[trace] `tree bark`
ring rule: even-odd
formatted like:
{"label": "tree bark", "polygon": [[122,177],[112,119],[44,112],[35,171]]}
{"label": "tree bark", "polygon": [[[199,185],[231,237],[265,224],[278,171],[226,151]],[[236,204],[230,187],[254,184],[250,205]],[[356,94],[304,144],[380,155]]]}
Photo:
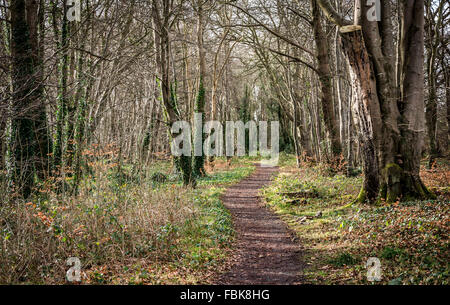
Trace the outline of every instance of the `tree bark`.
{"label": "tree bark", "polygon": [[[374,202],[377,197],[390,202],[401,200],[434,198],[433,194],[429,192],[420,179],[420,159],[422,151],[425,117],[423,112],[424,106],[424,1],[420,0],[408,1],[402,0],[400,5],[402,20],[400,36],[399,91],[392,85],[396,83],[395,60],[392,29],[388,26],[391,22],[390,7],[389,1],[383,1],[382,27],[378,27],[376,22],[370,22],[365,18],[361,18],[362,25],[348,25],[348,21],[339,23],[344,49],[351,72],[354,101],[353,109],[356,116],[364,163],[364,185],[359,198],[361,202],[367,200]],[[327,16],[335,16],[331,19],[343,21],[327,5],[328,1],[316,0],[326,12]],[[368,9],[367,5],[362,5],[360,14],[365,15]]]}
{"label": "tree bark", "polygon": [[[61,26],[60,37],[61,41],[57,45],[58,49],[60,49],[62,54],[60,59],[59,66],[58,102],[58,105],[56,119],[56,131],[53,149],[53,170],[59,175],[62,171],[63,164],[64,140],[64,125],[66,120],[68,103],[67,89],[69,57],[68,51],[69,43],[69,24],[66,17],[67,11],[67,6],[65,2],[63,4],[63,14],[61,18]],[[55,37],[58,37],[59,32],[57,28],[56,19],[56,4],[54,4],[53,11],[53,17]]]}
{"label": "tree bark", "polygon": [[33,64],[32,48],[30,38],[30,32],[26,17],[26,4],[25,0],[13,0],[10,5],[11,19],[11,27],[12,85],[11,122],[9,138],[9,171],[11,180],[13,183],[13,190],[25,198],[31,195],[34,184],[35,172],[34,168],[36,160],[38,156],[36,147],[34,126],[35,116],[35,112],[39,107],[34,98],[34,91],[36,84],[34,76],[35,70]]}
{"label": "tree bark", "polygon": [[380,179],[379,174],[378,159],[379,143],[377,137],[380,130],[380,122],[379,103],[376,91],[376,86],[375,79],[369,56],[365,46],[361,31],[358,29],[347,33],[341,33],[343,47],[350,70],[350,76],[352,85],[353,111],[355,114],[360,141],[362,144],[362,155],[364,166],[364,185],[360,195],[359,200],[364,201],[367,199],[374,202],[378,195]]}
{"label": "tree bark", "polygon": [[[196,100],[195,108],[195,112],[202,114],[202,122],[206,121],[205,120],[205,90],[204,85],[206,73],[204,42],[203,31],[204,31],[203,8],[203,4],[204,0],[197,0],[197,44],[198,49],[199,69],[199,82],[197,95]],[[206,171],[204,167],[205,157],[203,152],[201,156],[194,156],[193,169],[193,174],[196,176],[201,177],[206,175]],[[216,107],[215,103],[212,103],[211,115],[212,120],[214,120],[216,115]],[[204,141],[204,136],[202,131],[202,146]],[[195,126],[195,128],[203,128],[203,126]],[[213,95],[213,99],[215,98]]]}
{"label": "tree bark", "polygon": [[316,46],[316,55],[318,63],[318,74],[320,82],[321,92],[320,100],[325,126],[331,145],[331,152],[333,160],[334,161],[338,160],[342,151],[339,134],[339,130],[334,110],[332,94],[332,80],[331,71],[329,63],[329,52],[328,39],[323,30],[321,22],[320,9],[315,1],[311,0],[312,12],[312,21],[314,33],[314,37]]}
{"label": "tree bark", "polygon": [[31,54],[34,68],[34,77],[35,88],[32,95],[33,102],[41,106],[36,108],[35,118],[33,121],[33,126],[38,156],[35,161],[36,171],[39,178],[44,179],[48,177],[49,167],[49,155],[51,151],[51,144],[48,127],[46,110],[43,98],[43,92],[44,88],[43,81],[44,73],[43,54],[44,50],[43,47],[45,34],[44,19],[44,2],[36,0],[27,0],[26,5],[26,13],[29,30],[31,50]]}
{"label": "tree bark", "polygon": [[[170,40],[169,33],[170,27],[173,23],[170,17],[173,13],[174,8],[172,2],[159,1],[153,1],[152,14],[154,29],[155,51],[156,49],[156,59],[161,86],[162,100],[164,105],[169,131],[170,139],[173,139],[179,135],[171,131],[172,125],[177,121],[181,120],[181,116],[177,105],[176,88],[172,83],[170,77],[171,58],[170,53]],[[174,157],[174,162],[177,169],[181,170],[184,185],[189,185],[196,186],[195,178],[192,174],[192,157],[183,155],[178,157]]]}

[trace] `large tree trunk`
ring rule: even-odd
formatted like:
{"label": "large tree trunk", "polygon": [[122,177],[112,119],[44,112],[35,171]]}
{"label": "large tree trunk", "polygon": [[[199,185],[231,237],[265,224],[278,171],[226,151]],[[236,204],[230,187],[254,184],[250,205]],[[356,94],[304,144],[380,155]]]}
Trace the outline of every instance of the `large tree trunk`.
{"label": "large tree trunk", "polygon": [[[361,201],[369,200],[373,202],[378,197],[389,202],[416,198],[421,199],[433,197],[423,184],[419,176],[425,120],[424,110],[424,4],[423,0],[402,1],[400,5],[402,20],[400,48],[399,93],[394,86],[396,82],[393,36],[391,28],[390,1],[383,1],[381,27],[365,18],[356,18],[362,25],[349,25],[348,21],[342,19],[325,0],[316,0],[329,18],[339,25],[345,52],[351,72],[354,101],[353,109],[362,144],[362,152],[364,163],[364,186],[359,197]],[[361,15],[366,16],[369,6],[362,4]]]}
{"label": "large tree trunk", "polygon": [[375,200],[378,195],[380,179],[379,176],[378,153],[380,146],[378,136],[380,132],[380,118],[379,103],[376,91],[376,86],[374,74],[368,53],[359,27],[350,28],[352,31],[346,33],[341,30],[343,49],[345,53],[349,67],[352,86],[352,107],[356,119],[355,122],[359,135],[360,143],[362,143],[362,152],[364,175],[364,185],[360,195],[359,200],[364,201],[367,199],[371,201]]}
{"label": "large tree trunk", "polygon": [[400,81],[401,95],[398,103],[401,116],[399,123],[399,127],[401,134],[401,139],[399,144],[398,159],[395,165],[397,174],[392,176],[397,176],[400,180],[397,185],[392,185],[388,179],[391,178],[389,169],[394,167],[389,164],[384,164],[385,168],[384,177],[384,184],[386,188],[386,200],[393,201],[400,197],[407,199],[414,198],[423,199],[434,197],[427,189],[422,182],[419,175],[420,169],[420,162],[422,151],[425,125],[424,104],[424,0],[407,1],[403,0],[401,3],[401,7],[403,14],[402,21],[400,46],[401,50],[401,70]]}
{"label": "large tree trunk", "polygon": [[26,13],[25,0],[13,0],[10,5],[11,17],[11,45],[12,67],[12,85],[11,122],[9,138],[9,171],[11,180],[14,184],[14,189],[21,195],[26,198],[31,194],[34,183],[34,167],[37,156],[36,150],[35,133],[33,129],[35,118],[35,111],[40,107],[35,100],[33,91],[36,85],[34,77],[34,72],[32,51],[30,39],[30,33],[26,18]]}
{"label": "large tree trunk", "polygon": [[320,98],[325,125],[326,130],[331,143],[331,152],[333,159],[337,160],[339,158],[342,151],[339,134],[339,130],[335,115],[332,94],[332,77],[329,62],[329,54],[328,39],[323,30],[321,22],[320,9],[315,1],[311,0],[313,22],[314,38],[315,40],[318,65],[318,74],[320,82],[321,93]]}

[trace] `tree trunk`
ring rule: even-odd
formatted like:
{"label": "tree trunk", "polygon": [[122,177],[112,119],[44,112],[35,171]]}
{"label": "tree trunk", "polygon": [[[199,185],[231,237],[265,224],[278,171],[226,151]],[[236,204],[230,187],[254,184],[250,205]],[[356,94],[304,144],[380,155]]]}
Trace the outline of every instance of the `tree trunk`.
{"label": "tree trunk", "polygon": [[33,91],[36,85],[34,77],[34,72],[32,51],[30,39],[30,33],[26,18],[26,13],[25,0],[13,0],[10,5],[11,17],[11,31],[12,83],[11,124],[9,138],[9,171],[11,180],[15,191],[25,198],[30,196],[34,183],[34,167],[37,156],[37,152],[35,138],[35,133],[33,129],[35,117],[35,112],[39,107],[36,102]]}
{"label": "tree trunk", "polygon": [[[205,90],[204,86],[206,70],[205,61],[205,54],[203,40],[203,33],[204,29],[203,18],[203,0],[197,0],[197,12],[198,16],[197,29],[197,42],[199,62],[199,83],[198,90],[195,107],[195,112],[202,114],[202,122],[206,121],[205,120]],[[193,174],[198,177],[207,175],[204,167],[205,159],[203,152],[201,156],[194,156],[193,169]],[[211,111],[212,115],[212,120],[214,120],[216,115],[216,110],[215,103],[213,103]],[[203,145],[204,140],[204,136],[202,131],[202,138],[201,145]],[[195,128],[203,128],[203,126],[195,126]],[[214,95],[212,99],[215,99]]]}
{"label": "tree trunk", "polygon": [[380,130],[380,119],[378,96],[377,98],[375,79],[368,53],[365,46],[361,31],[358,27],[357,30],[346,33],[341,32],[342,38],[343,49],[346,55],[352,85],[352,96],[353,100],[352,105],[354,114],[357,119],[357,129],[359,133],[359,138],[362,145],[362,155],[364,166],[364,184],[359,199],[361,201],[369,200],[374,202],[378,195],[380,179],[379,177],[378,156],[379,146],[377,136]]}
{"label": "tree trunk", "polygon": [[34,71],[34,78],[35,88],[33,91],[32,97],[33,103],[39,104],[41,106],[36,108],[35,117],[33,121],[33,126],[36,144],[36,148],[38,155],[35,161],[36,171],[39,179],[44,179],[48,176],[49,168],[49,155],[51,151],[51,145],[47,121],[47,117],[45,105],[43,101],[43,93],[44,87],[43,83],[44,71],[43,56],[44,49],[43,49],[45,33],[44,21],[44,2],[39,3],[37,0],[28,0],[26,3],[26,10],[27,22],[29,29],[30,41]]}
{"label": "tree trunk", "polygon": [[[66,17],[67,11],[67,6],[65,2],[63,5],[63,12],[61,24],[61,40],[58,44],[58,49],[61,49],[61,56],[59,64],[59,73],[58,96],[58,105],[56,119],[56,131],[53,152],[53,169],[58,175],[62,173],[64,144],[64,125],[66,120],[68,103],[67,102],[67,91],[68,69],[69,61],[68,48],[69,39],[68,35],[69,31],[69,24]],[[54,7],[53,17],[55,37],[58,37],[58,32],[56,22],[56,7]]]}
{"label": "tree trunk", "polygon": [[448,131],[447,138],[449,142],[450,140],[450,73],[448,68],[445,68],[444,76],[445,82],[445,90],[447,114],[447,121]]}
{"label": "tree trunk", "polygon": [[331,145],[331,150],[332,158],[336,161],[339,157],[342,151],[339,135],[339,129],[337,125],[333,103],[332,92],[332,81],[331,70],[329,64],[329,50],[327,38],[323,30],[321,22],[320,9],[315,1],[311,0],[313,22],[314,38],[315,40],[318,65],[318,73],[320,82],[321,92],[320,100],[326,129]]}
{"label": "tree trunk", "polygon": [[[419,199],[434,198],[434,195],[430,193],[421,180],[419,175],[420,169],[420,161],[422,152],[425,124],[425,119],[423,111],[424,107],[424,0],[407,1],[403,0],[401,6],[403,13],[401,32],[401,52],[400,56],[401,60],[401,73],[400,77],[401,93],[400,100],[398,101],[401,117],[399,124],[401,135],[398,152],[399,158],[395,165],[396,170],[398,173],[391,176],[390,169],[394,167],[389,164],[384,164],[384,187],[386,190],[386,196],[382,195],[389,201],[393,201],[398,198],[411,199]],[[390,179],[395,179],[395,176],[400,179],[399,184],[393,184]]]}
{"label": "tree trunk", "polygon": [[[425,118],[423,113],[424,105],[424,62],[424,0],[402,0],[400,4],[402,25],[400,36],[399,93],[394,86],[396,83],[394,46],[391,25],[391,10],[389,1],[382,1],[381,27],[365,18],[360,18],[362,25],[351,25],[334,11],[326,0],[316,0],[329,18],[339,25],[345,52],[351,72],[354,101],[353,109],[357,118],[359,135],[362,142],[362,150],[365,176],[364,183],[359,199],[374,201],[377,196],[377,189],[380,188],[379,198],[389,201],[434,198],[423,184],[419,176]],[[369,7],[368,5],[361,5],[361,15],[365,16]]]}
{"label": "tree trunk", "polygon": [[435,15],[430,1],[427,1],[426,7],[427,23],[427,42],[426,46],[427,52],[428,98],[426,105],[426,121],[429,144],[429,155],[428,168],[431,168],[436,157],[438,157],[439,152],[437,140],[437,132],[436,128],[437,124],[437,110],[436,77],[436,61],[438,48],[440,41],[440,30],[442,26],[442,14],[444,5],[444,1],[440,2]]}
{"label": "tree trunk", "polygon": [[[170,139],[175,139],[178,135],[177,133],[172,133],[171,128],[175,122],[181,120],[181,118],[177,104],[176,89],[172,84],[170,80],[170,69],[171,65],[170,46],[170,39],[169,35],[170,25],[173,23],[169,15],[172,15],[173,3],[169,3],[168,1],[153,1],[153,8],[152,12],[153,18],[155,47],[156,51],[156,58],[161,86],[162,99],[166,113],[166,117],[168,120],[168,124]],[[183,155],[178,157],[174,157],[174,162],[177,169],[181,170],[184,185],[191,185],[195,186],[195,178],[192,174],[192,157]]]}

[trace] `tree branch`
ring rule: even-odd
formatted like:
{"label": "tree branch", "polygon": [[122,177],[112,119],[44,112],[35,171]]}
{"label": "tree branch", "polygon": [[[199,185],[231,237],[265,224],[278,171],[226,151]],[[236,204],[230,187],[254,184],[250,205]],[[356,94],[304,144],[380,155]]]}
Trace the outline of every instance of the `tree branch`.
{"label": "tree branch", "polygon": [[329,1],[327,0],[315,0],[321,8],[327,18],[328,19],[335,24],[340,27],[346,26],[351,24],[353,23],[346,19],[337,12],[335,10],[331,5]]}

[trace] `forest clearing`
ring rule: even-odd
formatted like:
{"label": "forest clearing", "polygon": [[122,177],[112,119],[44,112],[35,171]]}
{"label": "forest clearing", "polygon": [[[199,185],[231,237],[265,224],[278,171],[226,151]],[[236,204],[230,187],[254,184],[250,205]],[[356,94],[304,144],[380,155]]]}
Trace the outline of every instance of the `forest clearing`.
{"label": "forest clearing", "polygon": [[444,0],[291,0],[0,0],[0,284],[27,285],[304,285],[449,285],[450,127],[450,4]]}

